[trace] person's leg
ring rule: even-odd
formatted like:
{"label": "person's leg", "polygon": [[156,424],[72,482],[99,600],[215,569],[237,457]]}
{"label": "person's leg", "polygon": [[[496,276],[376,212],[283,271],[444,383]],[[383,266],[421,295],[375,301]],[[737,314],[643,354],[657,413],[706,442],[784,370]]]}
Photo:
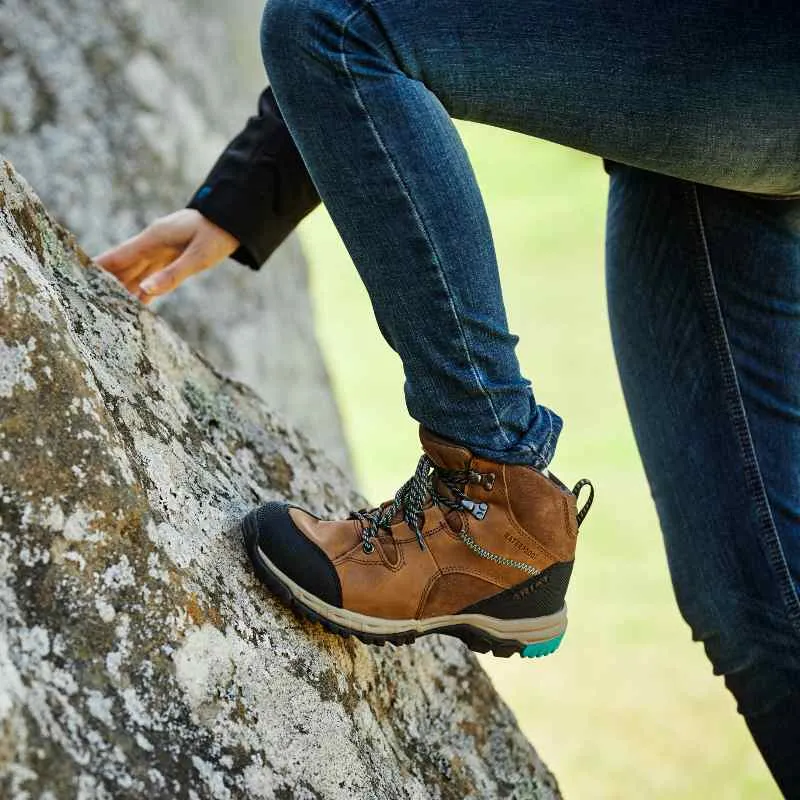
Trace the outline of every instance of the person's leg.
{"label": "person's leg", "polygon": [[[412,416],[436,433],[466,445],[483,457],[542,466],[550,459],[561,423],[555,414],[535,402],[514,355],[515,338],[508,331],[489,226],[476,182],[450,116],[507,127],[652,170],[751,191],[800,192],[797,73],[800,6],[787,0],[779,10],[751,12],[732,2],[632,2],[616,6],[584,0],[537,0],[521,3],[472,0],[268,0],[261,37],[265,62],[278,103],[315,183],[367,287],[381,330],[400,356],[405,368],[407,405]],[[369,392],[369,365],[356,391]]]}
{"label": "person's leg", "polygon": [[703,642],[716,673],[724,676],[770,768],[787,796],[800,796],[800,503],[800,200],[762,199],[618,166],[612,169],[607,232],[607,279],[612,333],[626,401],[662,525],[676,597],[695,638]]}
{"label": "person's leg", "polygon": [[[390,637],[401,600],[405,613],[424,622],[407,630],[430,630],[430,614],[456,610],[445,622],[457,627],[485,601],[467,604],[465,597],[486,596],[492,615],[526,616],[520,602],[541,610],[540,564],[559,569],[559,590],[547,599],[548,609],[559,604],[574,549],[574,499],[555,484],[547,486],[549,511],[565,503],[567,525],[538,524],[533,472],[508,472],[496,462],[543,465],[551,455],[560,421],[535,402],[519,372],[506,322],[488,224],[473,175],[450,116],[512,128],[645,169],[738,190],[779,194],[800,193],[800,97],[796,89],[800,6],[788,2],[751,10],[730,2],[633,2],[614,7],[585,0],[546,0],[512,4],[480,0],[269,0],[264,17],[263,52],[275,94],[309,171],[367,286],[381,329],[403,359],[411,415],[453,442],[422,438],[440,488],[457,478],[456,493],[441,495],[441,505],[420,515],[426,462],[395,505],[357,516],[354,525],[323,523],[285,509],[268,509],[251,518],[250,550],[266,581],[331,624]],[[736,383],[726,365],[720,329],[708,325],[716,297],[706,279],[660,313],[686,319],[687,327],[648,350],[647,358],[659,365],[672,353],[675,374],[694,366],[678,397],[668,400],[671,372],[663,371],[654,405],[698,406],[696,418],[675,417],[685,446],[663,465],[666,474],[687,470],[672,505],[682,525],[665,525],[704,545],[707,559],[672,561],[682,605],[750,720],[765,719],[777,701],[795,692],[798,610],[754,458],[745,448],[746,413],[735,411]],[[300,546],[319,567],[319,579],[296,573],[300,586],[281,581],[281,567],[295,570]],[[683,348],[704,324],[714,336],[712,364]],[[698,222],[689,215],[674,232],[679,241],[698,242]],[[714,458],[706,463],[704,434],[727,426],[730,439],[713,434]],[[508,549],[503,558],[473,550],[487,540]],[[514,506],[530,513],[531,525],[514,528]],[[513,568],[501,576],[486,571],[481,558]],[[533,584],[514,584],[519,568],[533,569]],[[653,249],[670,245],[663,219]],[[354,608],[368,609],[355,626],[343,623]],[[550,535],[561,556],[537,548]],[[406,534],[418,522],[422,552]],[[379,559],[372,543],[391,530]],[[368,368],[357,391],[370,391]],[[516,642],[535,641],[532,629]]]}

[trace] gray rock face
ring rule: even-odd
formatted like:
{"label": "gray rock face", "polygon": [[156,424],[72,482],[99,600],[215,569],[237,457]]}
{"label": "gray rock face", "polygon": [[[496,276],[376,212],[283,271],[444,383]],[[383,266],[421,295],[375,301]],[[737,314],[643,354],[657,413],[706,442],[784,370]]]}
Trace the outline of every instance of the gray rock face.
{"label": "gray rock face", "polygon": [[356,502],[339,470],[271,414],[249,389],[219,374],[152,312],[130,298],[113,278],[93,267],[64,230],[55,225],[9,164],[0,161],[0,798],[323,798],[327,800],[390,798],[557,798],[556,785],[471,655],[456,641],[435,636],[406,648],[372,648],[330,635],[285,611],[252,577],[235,523],[253,505],[281,497],[305,504],[318,513],[340,513]]}
{"label": "gray rock face", "polygon": [[[0,4],[0,150],[21,169],[56,216],[78,235],[87,251],[94,254],[135,233],[158,216],[183,206],[228,140],[255,109],[256,99],[266,80],[259,57],[258,26],[263,0],[230,0],[224,4],[186,0],[3,0]],[[183,337],[234,378],[245,381],[347,469],[349,461],[327,375],[314,337],[305,263],[296,240],[291,238],[258,274],[230,262],[191,280],[157,307]]]}

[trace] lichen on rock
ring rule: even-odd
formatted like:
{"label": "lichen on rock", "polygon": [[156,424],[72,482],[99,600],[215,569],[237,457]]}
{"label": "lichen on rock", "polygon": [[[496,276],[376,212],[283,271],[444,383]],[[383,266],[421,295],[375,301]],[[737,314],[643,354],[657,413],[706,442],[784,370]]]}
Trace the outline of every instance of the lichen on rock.
{"label": "lichen on rock", "polygon": [[[228,0],[222,3],[181,0],[1,0],[0,5],[0,147],[33,184],[54,216],[74,231],[88,251],[96,254],[136,233],[158,217],[181,208],[197,188],[226,143],[255,111],[257,98],[266,80],[256,33],[264,0]],[[266,402],[312,436],[339,466],[350,467],[338,412],[314,330],[307,267],[297,237],[292,234],[257,275],[230,260],[194,276],[155,304],[161,316],[219,369],[251,386]]]}
{"label": "lichen on rock", "polygon": [[359,502],[337,468],[269,412],[249,389],[220,375],[108,275],[92,266],[70,235],[56,225],[21,178],[4,161],[0,166],[0,796],[12,798],[426,798],[553,798],[556,785],[474,659],[457,641],[434,636],[411,647],[378,649],[335,637],[289,613],[259,585],[249,570],[236,523],[250,507],[284,497],[323,513],[339,513]]}

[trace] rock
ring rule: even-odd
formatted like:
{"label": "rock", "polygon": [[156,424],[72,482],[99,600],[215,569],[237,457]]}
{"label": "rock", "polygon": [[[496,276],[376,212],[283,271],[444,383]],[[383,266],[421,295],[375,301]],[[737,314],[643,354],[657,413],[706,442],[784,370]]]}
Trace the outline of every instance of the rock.
{"label": "rock", "polygon": [[222,376],[183,342],[157,315],[129,297],[115,280],[91,264],[70,235],[56,224],[7,162],[0,162],[0,795],[4,798],[323,798],[329,800],[392,798],[550,799],[559,796],[556,785],[472,655],[457,640],[432,636],[406,648],[375,648],[333,636],[287,612],[251,575],[235,522],[250,508],[269,499],[288,498],[321,513],[340,512],[359,503],[339,470],[272,414],[248,388]]}
{"label": "rock", "polygon": [[[259,54],[258,25],[264,0],[230,0],[224,4],[179,0],[3,0],[0,4],[0,148],[28,178],[54,214],[69,226],[93,255],[137,232],[154,218],[183,206],[213,163],[225,143],[255,110],[257,98],[266,81]],[[349,458],[326,370],[315,337],[308,288],[307,267],[296,238],[291,237],[259,274],[231,261],[192,279],[156,307],[181,334],[220,369],[251,386],[270,404],[315,440],[340,465],[349,471]]]}

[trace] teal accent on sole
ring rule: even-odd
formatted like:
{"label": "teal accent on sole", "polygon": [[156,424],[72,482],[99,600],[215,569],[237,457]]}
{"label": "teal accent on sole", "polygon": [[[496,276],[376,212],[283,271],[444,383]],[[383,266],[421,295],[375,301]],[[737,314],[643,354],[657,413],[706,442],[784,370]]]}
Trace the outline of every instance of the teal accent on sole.
{"label": "teal accent on sole", "polygon": [[520,652],[521,657],[528,658],[533,658],[545,656],[551,654],[557,650],[564,636],[563,632],[561,635],[543,642],[529,644],[524,647]]}

